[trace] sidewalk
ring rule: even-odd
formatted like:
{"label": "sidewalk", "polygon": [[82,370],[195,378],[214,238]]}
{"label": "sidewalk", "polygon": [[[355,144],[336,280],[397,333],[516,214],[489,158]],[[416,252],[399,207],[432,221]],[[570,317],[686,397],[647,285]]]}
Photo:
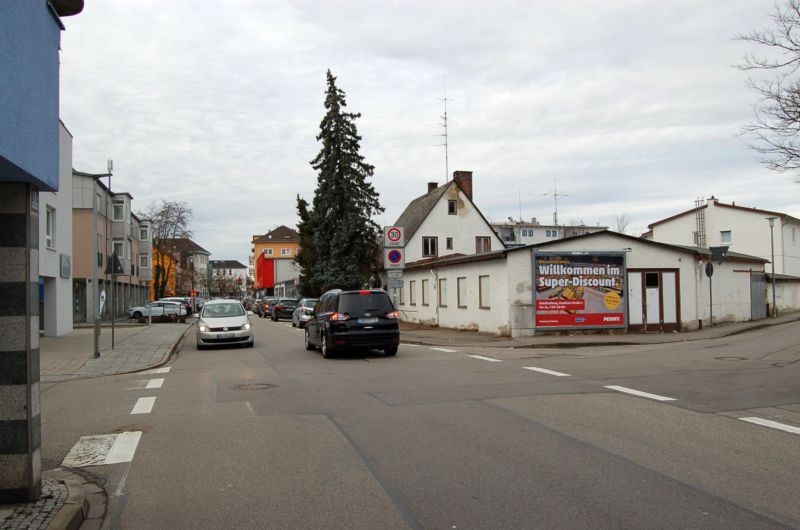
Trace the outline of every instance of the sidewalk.
{"label": "sidewalk", "polygon": [[517,348],[569,348],[599,346],[639,345],[671,343],[710,339],[730,336],[749,331],[777,325],[800,321],[800,311],[795,311],[772,318],[756,321],[736,323],[724,323],[700,330],[675,333],[655,333],[651,334],[625,333],[557,332],[531,337],[519,338],[501,337],[488,333],[431,327],[423,327],[401,322],[401,342],[431,346]]}

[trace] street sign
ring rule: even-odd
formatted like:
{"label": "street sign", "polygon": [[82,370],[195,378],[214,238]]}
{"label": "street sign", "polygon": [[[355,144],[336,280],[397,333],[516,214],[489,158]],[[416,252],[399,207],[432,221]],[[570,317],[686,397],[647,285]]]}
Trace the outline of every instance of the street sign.
{"label": "street sign", "polygon": [[404,268],[404,250],[401,248],[385,248],[384,251],[384,268],[388,270],[389,269],[400,269]]}
{"label": "street sign", "polygon": [[387,273],[388,278],[393,279],[402,279],[403,273],[403,271],[398,269],[393,269],[395,270],[388,270]]}
{"label": "street sign", "polygon": [[706,265],[705,270],[707,277],[711,278],[713,274],[714,270],[713,264],[709,261]]}
{"label": "street sign", "polygon": [[384,248],[396,248],[404,246],[404,234],[403,227],[393,226],[384,227]]}
{"label": "street sign", "polygon": [[404,282],[402,279],[398,279],[390,278],[388,281],[388,288],[403,288],[404,284]]}

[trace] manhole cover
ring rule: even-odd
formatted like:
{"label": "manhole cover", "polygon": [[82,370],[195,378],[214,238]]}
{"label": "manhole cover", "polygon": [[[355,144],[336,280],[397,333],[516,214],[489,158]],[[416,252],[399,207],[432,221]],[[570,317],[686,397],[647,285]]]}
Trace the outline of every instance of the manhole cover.
{"label": "manhole cover", "polygon": [[242,390],[263,390],[275,388],[277,387],[277,385],[262,383],[254,383],[248,384],[239,385],[235,388]]}
{"label": "manhole cover", "polygon": [[716,360],[733,361],[741,361],[746,360],[748,359],[744,357],[732,356],[722,356],[720,357],[715,357]]}

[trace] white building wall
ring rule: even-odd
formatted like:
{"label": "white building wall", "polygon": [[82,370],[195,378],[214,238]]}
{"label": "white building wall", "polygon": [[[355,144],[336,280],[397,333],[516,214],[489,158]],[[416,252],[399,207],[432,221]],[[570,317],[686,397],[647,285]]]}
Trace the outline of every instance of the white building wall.
{"label": "white building wall", "polygon": [[[65,278],[61,278],[61,255],[66,256],[71,262],[72,256],[72,136],[63,124],[59,123],[59,189],[57,193],[43,192],[39,193],[39,273],[44,282],[44,301],[41,317],[43,321],[45,336],[61,336],[73,331],[72,294],[72,269],[70,265],[70,274]],[[55,233],[52,247],[48,247],[46,240],[47,208],[52,208],[55,213]]]}
{"label": "white building wall", "polygon": [[[452,185],[440,199],[410,239],[406,241],[405,250],[405,262],[409,263],[423,259],[423,237],[438,237],[438,253],[440,257],[456,253],[470,255],[476,253],[476,236],[486,236],[491,237],[491,250],[499,250],[505,247],[497,235],[475,207],[457,186]],[[457,215],[448,214],[448,200],[457,200]],[[446,249],[446,237],[453,237],[453,249]]]}
{"label": "white building wall", "polygon": [[[777,222],[775,227],[776,233],[776,245],[778,245],[778,239],[781,239],[781,254],[782,262],[776,266],[776,273],[783,269],[783,274],[800,277],[800,224],[789,219],[781,228],[780,232],[783,236],[779,237]],[[776,262],[778,262],[778,256],[776,253]],[[767,266],[767,270],[770,271],[771,267]],[[800,306],[795,305],[794,308],[800,308]]]}

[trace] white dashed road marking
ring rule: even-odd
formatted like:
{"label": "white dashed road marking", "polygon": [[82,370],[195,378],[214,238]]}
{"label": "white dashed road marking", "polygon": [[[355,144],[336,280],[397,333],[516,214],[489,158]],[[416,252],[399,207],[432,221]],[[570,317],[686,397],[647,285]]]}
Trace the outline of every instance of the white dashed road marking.
{"label": "white dashed road marking", "polygon": [[64,459],[61,465],[67,467],[81,467],[128,462],[132,460],[142,433],[141,431],[135,431],[116,434],[81,437]]}
{"label": "white dashed road marking", "polygon": [[800,434],[800,428],[784,424],[777,422],[756,417],[744,417],[739,419],[743,421],[767,427],[780,430],[791,433],[796,434]]}
{"label": "white dashed road marking", "polygon": [[147,370],[139,373],[143,374],[141,375],[158,374],[169,373],[171,369],[171,367],[161,367],[163,368],[158,368]]}
{"label": "white dashed road marking", "polygon": [[477,355],[468,355],[468,357],[491,362],[503,362],[499,359],[498,359]]}
{"label": "white dashed road marking", "polygon": [[534,367],[523,367],[524,369],[543,373],[559,377],[569,377],[570,374],[563,373],[542,368]]}
{"label": "white dashed road marking", "polygon": [[165,380],[164,378],[159,378],[155,379],[150,379],[145,387],[145,389],[156,389],[161,388]]}
{"label": "white dashed road marking", "polygon": [[459,351],[445,348],[432,347],[428,349],[439,351],[447,353],[455,353]]}
{"label": "white dashed road marking", "polygon": [[673,401],[676,399],[667,397],[649,393],[636,390],[625,387],[611,385],[613,386],[605,386],[605,388],[625,393],[659,401]]}
{"label": "white dashed road marking", "polygon": [[147,414],[151,413],[155,403],[157,397],[143,397],[138,399],[136,403],[131,412],[131,414]]}

